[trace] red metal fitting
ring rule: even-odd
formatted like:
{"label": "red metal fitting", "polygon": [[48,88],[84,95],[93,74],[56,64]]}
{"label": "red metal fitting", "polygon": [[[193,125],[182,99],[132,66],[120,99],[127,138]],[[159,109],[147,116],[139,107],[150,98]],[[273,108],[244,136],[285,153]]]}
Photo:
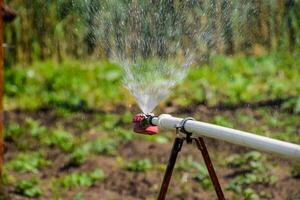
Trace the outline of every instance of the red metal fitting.
{"label": "red metal fitting", "polygon": [[153,135],[158,133],[158,127],[151,124],[149,120],[149,116],[148,116],[144,114],[138,114],[133,118],[134,128],[134,132],[142,134]]}

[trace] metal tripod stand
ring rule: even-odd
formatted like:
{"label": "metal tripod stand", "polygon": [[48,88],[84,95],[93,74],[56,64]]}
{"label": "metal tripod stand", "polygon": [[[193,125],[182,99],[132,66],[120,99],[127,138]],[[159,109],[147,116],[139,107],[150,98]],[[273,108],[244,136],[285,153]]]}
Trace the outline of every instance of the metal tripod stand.
{"label": "metal tripod stand", "polygon": [[[204,161],[209,173],[210,177],[219,200],[225,200],[225,198],[222,189],[220,185],[216,174],[212,163],[208,152],[203,138],[202,137],[192,138],[192,134],[184,130],[184,125],[187,120],[194,120],[190,118],[188,119],[184,119],[177,127],[176,125],[177,134],[178,136],[175,138],[168,163],[163,180],[160,190],[158,198],[158,200],[164,200],[166,196],[169,185],[174,167],[177,159],[178,154],[180,151],[182,147],[185,140],[189,144],[195,141],[197,148],[201,151]],[[185,134],[185,137],[181,137],[179,136],[179,131]]]}

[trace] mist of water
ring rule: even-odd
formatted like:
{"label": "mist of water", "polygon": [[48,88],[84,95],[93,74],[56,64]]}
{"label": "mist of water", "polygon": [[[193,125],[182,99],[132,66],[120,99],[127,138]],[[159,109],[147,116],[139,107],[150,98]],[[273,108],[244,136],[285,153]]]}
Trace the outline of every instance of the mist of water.
{"label": "mist of water", "polygon": [[[101,57],[108,58],[122,67],[124,71],[124,85],[136,99],[143,112],[151,112],[159,102],[168,96],[170,89],[183,80],[191,64],[209,60],[212,55],[221,53],[232,54],[235,48],[247,50],[252,46],[250,38],[255,38],[256,32],[250,31],[253,36],[249,36],[249,29],[258,24],[253,20],[259,4],[248,1],[227,1],[195,0],[180,1],[156,0],[71,0],[74,7],[80,10],[78,18],[84,22],[86,31],[84,40],[87,44],[87,52],[92,53],[96,50]],[[270,7],[273,3],[269,1]]]}
{"label": "mist of water", "polygon": [[[124,77],[123,81],[124,85],[136,99],[139,106],[144,113],[149,113],[156,107],[159,102],[168,96],[171,88],[184,79],[189,67],[193,62],[201,45],[201,41],[207,35],[206,28],[200,26],[200,17],[203,17],[203,13],[200,8],[201,7],[197,1],[178,2],[174,3],[170,1],[126,1],[110,0],[112,1],[102,1],[100,12],[94,13],[94,20],[91,24],[97,40],[94,42],[101,42],[102,50],[109,57],[111,61],[121,66],[124,71]],[[199,17],[199,20],[195,20],[195,17]]]}
{"label": "mist of water", "polygon": [[168,95],[170,91],[168,91],[184,78],[189,65],[192,60],[186,60],[184,64],[182,62],[184,61],[175,60],[169,61],[162,59],[158,59],[146,60],[142,59],[133,63],[129,60],[123,61],[123,66],[125,73],[124,80],[124,84],[136,99],[139,106],[144,113],[150,113],[156,106],[156,105]]}

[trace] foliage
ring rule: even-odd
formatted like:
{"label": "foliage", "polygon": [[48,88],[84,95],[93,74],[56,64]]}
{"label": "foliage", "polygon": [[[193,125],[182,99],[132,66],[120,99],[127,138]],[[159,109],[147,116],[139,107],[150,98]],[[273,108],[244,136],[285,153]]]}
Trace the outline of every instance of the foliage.
{"label": "foliage", "polygon": [[151,135],[148,136],[146,135],[142,137],[141,138],[148,141],[152,141],[163,144],[167,143],[169,140],[166,136],[161,135],[157,134],[158,135],[153,135],[149,136]]}
{"label": "foliage", "polygon": [[29,131],[32,136],[36,138],[40,138],[44,136],[43,135],[47,130],[48,129],[44,126],[40,124],[42,123],[40,121],[29,118],[27,119],[26,120],[26,127]]}
{"label": "foliage", "polygon": [[23,135],[23,130],[20,124],[18,123],[13,122],[8,124],[6,129],[5,130],[5,135],[4,133],[5,139],[10,139],[19,137],[22,133]]}
{"label": "foliage", "polygon": [[121,119],[122,123],[126,124],[131,123],[133,118],[133,114],[129,111],[126,111],[126,112],[122,114]]}
{"label": "foliage", "polygon": [[98,118],[101,123],[101,125],[104,129],[105,130],[112,130],[116,127],[120,120],[120,117],[118,115],[114,114],[105,113],[107,114],[103,115],[100,115]]}
{"label": "foliage", "polygon": [[74,136],[70,133],[66,131],[58,129],[57,130],[53,130],[50,134],[41,139],[44,144],[52,146],[56,146],[62,150],[66,152],[68,152],[72,150],[75,146],[75,140]]}
{"label": "foliage", "polygon": [[199,163],[196,163],[195,165],[195,169],[196,168],[198,172],[197,173],[194,177],[194,179],[198,181],[202,186],[204,188],[210,188],[212,185],[207,169],[205,166]]}
{"label": "foliage", "polygon": [[300,97],[298,96],[299,97],[295,97],[290,99],[283,104],[283,108],[289,109],[296,113],[300,113]]}
{"label": "foliage", "polygon": [[202,187],[206,189],[211,187],[212,185],[208,172],[205,166],[205,165],[202,164],[194,160],[192,156],[189,156],[185,159],[181,160],[178,164],[176,168],[181,171],[190,171],[194,169],[196,170],[195,173],[195,175],[193,177],[197,182],[201,184]]}
{"label": "foliage", "polygon": [[132,160],[127,163],[126,162],[125,169],[126,169],[130,171],[143,172],[144,172],[151,169],[153,165],[152,166],[152,162],[148,159],[135,159],[137,160]]}
{"label": "foliage", "polygon": [[231,121],[222,116],[217,116],[215,117],[214,118],[214,123],[218,125],[230,128],[233,128],[234,127],[232,123],[230,122]]}
{"label": "foliage", "polygon": [[37,173],[39,170],[40,169],[49,165],[50,163],[50,161],[46,160],[43,155],[43,154],[35,152],[33,153],[20,153],[12,160],[8,162],[5,166],[9,169],[13,169],[14,171],[21,172],[30,172]]}
{"label": "foliage", "polygon": [[271,185],[276,182],[277,178],[271,175],[270,174],[270,166],[266,162],[264,157],[258,152],[253,151],[242,155],[233,155],[227,159],[227,165],[234,168],[238,168],[241,173],[237,173],[237,175],[231,180],[226,188],[227,189],[243,195],[247,199],[258,199],[260,194],[261,193],[257,193],[253,187],[261,184],[266,185]]}
{"label": "foliage", "polygon": [[[291,52],[299,47],[299,11],[300,4],[298,0],[292,0],[283,2],[265,1],[255,2],[243,0],[230,2],[226,1],[219,2],[210,0],[202,2],[194,1],[160,1],[154,2],[142,1],[137,4],[132,1],[121,0],[117,1],[74,0],[56,1],[37,1],[24,3],[19,0],[8,0],[8,4],[18,11],[19,16],[14,23],[7,26],[5,30],[5,39],[8,44],[15,45],[7,51],[8,64],[16,61],[29,62],[35,59],[44,59],[48,57],[56,57],[59,61],[63,57],[73,57],[80,59],[93,55],[103,57],[107,57],[110,51],[108,47],[109,39],[114,36],[118,39],[121,34],[132,35],[136,33],[134,38],[138,37],[139,45],[145,52],[164,47],[162,43],[152,42],[155,39],[161,41],[167,33],[175,27],[177,31],[172,32],[172,36],[176,37],[190,35],[193,29],[201,33],[202,44],[198,44],[201,51],[197,52],[200,57],[210,56],[214,51],[230,54],[237,52],[254,53],[266,50],[270,51],[281,48],[290,50]],[[120,19],[124,19],[127,15],[126,27],[135,21],[140,22],[134,27],[125,32]],[[178,23],[174,26],[174,21],[178,22],[178,19],[187,18],[185,24]],[[194,39],[192,46],[197,44]],[[154,46],[149,50],[150,43]],[[150,40],[151,42],[143,42]]]}
{"label": "foliage", "polygon": [[294,165],[292,169],[292,173],[291,171],[292,176],[300,178],[300,163],[298,163]]}
{"label": "foliage", "polygon": [[81,193],[77,193],[73,200],[84,200],[83,197],[83,193],[79,192]]}
{"label": "foliage", "polygon": [[58,180],[58,185],[64,188],[70,189],[76,187],[89,187],[96,183],[96,182],[104,180],[105,176],[104,172],[102,170],[98,169],[90,172],[76,172],[69,175],[63,177]]}
{"label": "foliage", "polygon": [[[262,102],[269,100],[283,100],[282,108],[298,112],[299,84],[300,73],[299,69],[300,61],[298,53],[290,54],[279,52],[263,56],[244,56],[228,57],[220,56],[212,57],[210,64],[191,69],[185,82],[172,93],[170,99],[177,105],[186,106],[197,103],[205,103],[209,106],[223,105],[228,106],[234,106],[242,104]],[[113,104],[133,104],[133,98],[124,98],[130,95],[123,89],[121,85],[122,70],[116,66],[105,62],[84,62],[67,60],[59,65],[52,61],[42,62],[38,62],[26,68],[20,66],[7,69],[5,87],[7,91],[15,90],[15,92],[6,92],[6,107],[11,109],[16,107],[21,108],[33,109],[41,107],[51,107],[57,109],[65,109],[73,111],[96,107],[111,108]],[[117,124],[122,123],[129,120],[130,114],[126,118],[122,119],[112,114],[105,116],[100,116],[98,119],[103,121],[103,127],[107,130],[115,128]],[[13,78],[16,76],[23,78]],[[112,73],[117,75],[111,76]],[[264,79],[267,75],[268,79]]]}
{"label": "foliage", "polygon": [[127,141],[131,140],[135,138],[136,134],[135,134],[130,130],[118,127],[113,130],[113,131],[120,140],[121,141]]}
{"label": "foliage", "polygon": [[118,145],[118,141],[114,138],[108,137],[104,137],[102,138],[98,138],[95,140],[87,144],[91,152],[98,154],[104,154],[111,155],[115,153],[117,145]]}
{"label": "foliage", "polygon": [[[175,103],[185,106],[189,105],[195,102],[204,102],[209,106],[223,105],[228,106],[235,106],[243,103],[248,104],[270,100],[282,99],[285,103],[299,97],[299,86],[298,82],[300,73],[299,69],[300,61],[297,56],[291,55],[284,53],[275,53],[270,55],[260,56],[248,56],[228,57],[220,56],[214,57],[209,65],[204,65],[200,68],[196,69],[192,69],[187,79],[176,91],[171,99],[175,99]],[[282,108],[289,108],[292,110],[297,111],[297,104],[285,104]],[[173,98],[176,97],[180,96],[182,98]],[[188,91],[184,90],[189,87]],[[268,80],[264,78],[268,76]]]}
{"label": "foliage", "polygon": [[74,150],[71,154],[68,161],[68,164],[71,165],[77,166],[83,164],[87,158],[91,153],[100,154],[112,155],[115,153],[118,142],[119,141],[114,138],[102,137],[90,142],[85,143],[75,149]]}
{"label": "foliage", "polygon": [[37,197],[41,196],[43,192],[42,190],[39,186],[39,181],[37,179],[33,178],[31,179],[27,179],[18,181],[15,189],[16,193],[29,197]]}
{"label": "foliage", "polygon": [[[60,64],[50,61],[46,62],[38,62],[30,66],[29,69],[21,66],[8,69],[5,75],[6,80],[5,85],[5,91],[10,91],[12,87],[14,92],[6,92],[8,107],[12,108],[15,106],[22,108],[33,109],[41,107],[59,108],[73,111],[77,111],[88,107],[99,106],[106,106],[121,100],[124,94],[119,92],[120,90],[121,70],[117,67],[108,63],[83,63],[76,61],[66,61]],[[116,73],[119,75],[112,77],[108,75],[112,73]],[[18,78],[16,82],[14,76],[20,76],[23,78]]]}
{"label": "foliage", "polygon": [[80,146],[73,151],[68,158],[68,165],[74,166],[78,166],[82,164],[86,161],[87,158],[90,153],[90,150],[88,146],[84,145],[82,146]]}

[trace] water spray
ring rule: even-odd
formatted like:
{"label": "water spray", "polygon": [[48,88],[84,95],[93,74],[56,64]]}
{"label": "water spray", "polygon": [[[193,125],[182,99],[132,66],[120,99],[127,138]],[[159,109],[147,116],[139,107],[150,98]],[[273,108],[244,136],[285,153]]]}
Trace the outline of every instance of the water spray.
{"label": "water spray", "polygon": [[156,116],[152,114],[138,114],[133,118],[134,130],[137,133],[151,135],[157,134],[161,130],[176,130],[176,136],[171,153],[159,194],[158,200],[163,200],[165,199],[172,173],[179,153],[185,140],[189,145],[194,141],[201,152],[219,200],[225,199],[224,195],[212,163],[204,141],[203,136],[221,140],[231,143],[251,148],[258,150],[275,154],[288,158],[295,159],[300,161],[300,145],[290,143],[266,137],[251,133],[202,122],[197,121],[192,118],[187,118],[183,119],[174,117],[168,114],[163,114],[159,116]]}

